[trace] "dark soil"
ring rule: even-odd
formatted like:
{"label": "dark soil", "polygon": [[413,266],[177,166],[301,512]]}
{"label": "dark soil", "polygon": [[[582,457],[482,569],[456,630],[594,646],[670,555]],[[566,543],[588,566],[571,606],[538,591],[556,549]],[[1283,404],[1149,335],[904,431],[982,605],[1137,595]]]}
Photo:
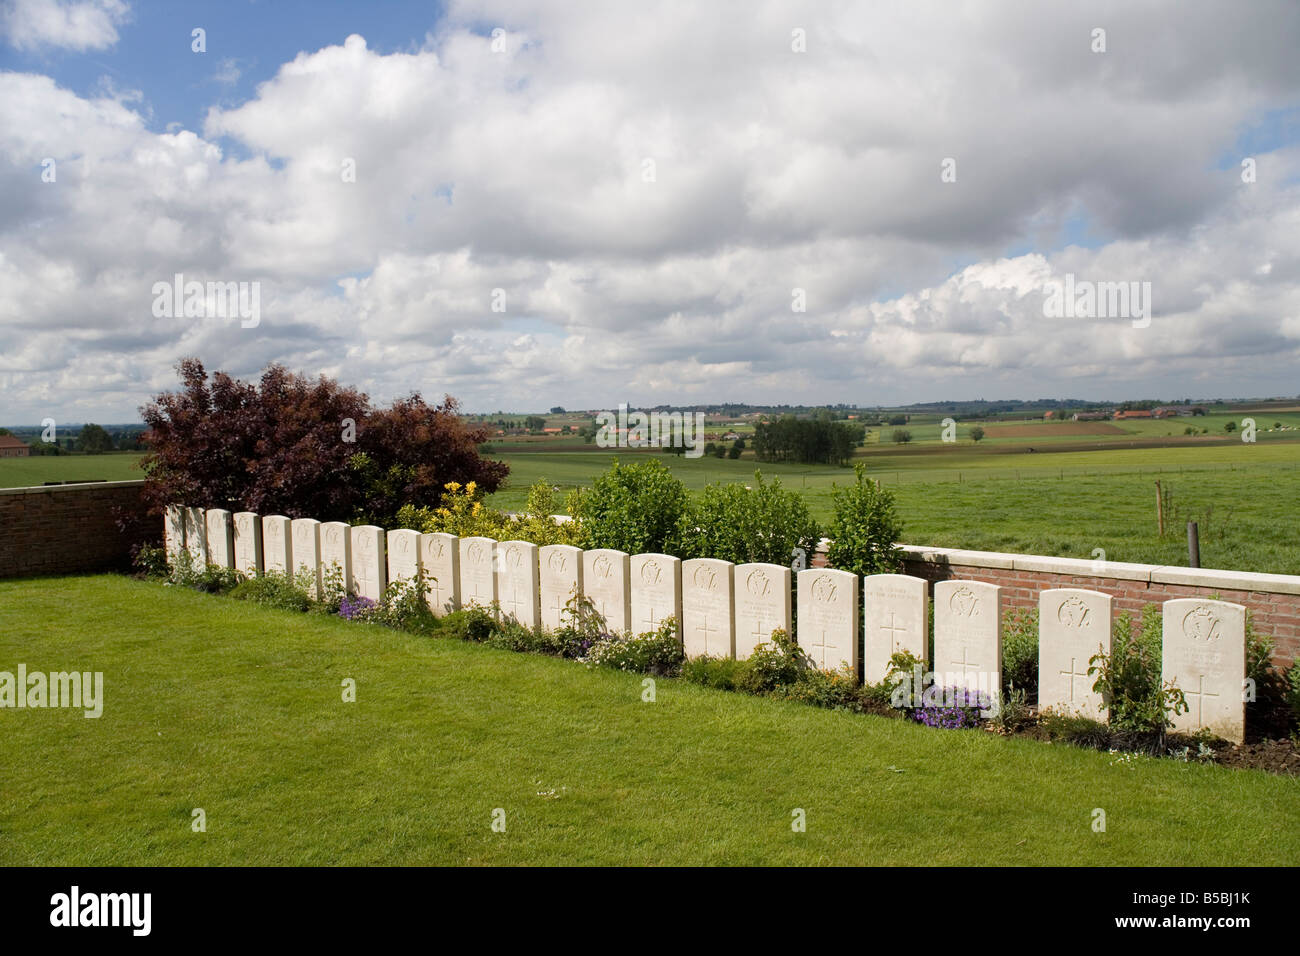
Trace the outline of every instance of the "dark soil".
{"label": "dark soil", "polygon": [[1216,753],[1215,762],[1228,767],[1257,769],[1300,777],[1300,749],[1292,739],[1278,738],[1227,746]]}

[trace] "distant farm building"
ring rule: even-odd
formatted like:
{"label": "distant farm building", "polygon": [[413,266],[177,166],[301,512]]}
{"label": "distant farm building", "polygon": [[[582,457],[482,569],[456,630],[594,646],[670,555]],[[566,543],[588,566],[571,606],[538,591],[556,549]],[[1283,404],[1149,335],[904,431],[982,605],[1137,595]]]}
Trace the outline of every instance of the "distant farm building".
{"label": "distant farm building", "polygon": [[1105,420],[1111,417],[1109,413],[1099,411],[1093,412],[1084,412],[1074,413],[1071,417],[1073,421],[1098,421]]}
{"label": "distant farm building", "polygon": [[1117,411],[1114,415],[1114,420],[1129,419],[1149,419],[1154,417],[1152,410],[1140,409],[1134,409],[1132,410]]}
{"label": "distant farm building", "polygon": [[29,457],[31,450],[28,445],[10,434],[0,435],[0,458]]}

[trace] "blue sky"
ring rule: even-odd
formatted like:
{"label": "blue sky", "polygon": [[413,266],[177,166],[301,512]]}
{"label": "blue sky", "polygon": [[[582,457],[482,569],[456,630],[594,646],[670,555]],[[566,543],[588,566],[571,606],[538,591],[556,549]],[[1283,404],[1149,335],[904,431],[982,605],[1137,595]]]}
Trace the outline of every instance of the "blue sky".
{"label": "blue sky", "polygon": [[[679,404],[709,401],[905,403],[945,396],[1118,398],[1295,394],[1300,317],[1300,5],[1261,0],[1248,18],[1209,0],[1076,5],[915,2],[836,7],[801,2],[596,4],[543,0],[432,3],[158,2],[151,0],[3,0],[0,5],[0,404],[14,420],[128,420],[149,396],[172,385],[182,355],[248,378],[272,362],[337,376],[383,400],[412,391],[456,394],[472,410]],[[201,283],[257,283],[261,310],[256,324],[154,315],[151,288],[178,273]],[[1068,273],[1085,282],[1151,282],[1153,322],[1102,314],[1062,322],[1043,316],[1044,289]],[[191,51],[193,28],[206,30],[206,53]],[[1089,48],[1098,25],[1107,29],[1107,50]],[[939,174],[955,158],[955,182]]]}

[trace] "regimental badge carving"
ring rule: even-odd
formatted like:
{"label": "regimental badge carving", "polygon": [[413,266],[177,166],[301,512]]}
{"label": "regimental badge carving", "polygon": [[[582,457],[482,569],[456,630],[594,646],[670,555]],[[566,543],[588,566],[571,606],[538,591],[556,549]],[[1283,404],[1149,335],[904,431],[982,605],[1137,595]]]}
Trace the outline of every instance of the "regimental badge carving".
{"label": "regimental badge carving", "polygon": [[1185,615],[1182,622],[1182,628],[1184,635],[1190,639],[1210,643],[1217,641],[1220,636],[1220,618],[1207,606],[1201,605],[1194,608]]}
{"label": "regimental badge carving", "polygon": [[593,562],[593,569],[598,579],[607,580],[611,576],[612,570],[612,563],[606,555],[598,555]]}
{"label": "regimental badge carving", "polygon": [[968,617],[977,616],[979,600],[974,591],[965,586],[961,586],[952,593],[949,601],[950,609],[959,616]]}
{"label": "regimental badge carving", "polygon": [[716,591],[718,587],[717,580],[717,573],[713,568],[701,565],[696,567],[693,576],[693,581],[695,586],[700,589],[711,591]]}
{"label": "regimental badge carving", "polygon": [[1057,619],[1061,624],[1075,629],[1090,628],[1092,623],[1090,611],[1085,601],[1076,596],[1070,596],[1062,602],[1057,611]]}
{"label": "regimental badge carving", "polygon": [[832,578],[828,575],[820,575],[813,583],[811,590],[812,595],[817,602],[826,603],[831,603],[835,598],[837,590],[837,586]]}
{"label": "regimental badge carving", "polygon": [[640,576],[643,584],[647,586],[655,586],[660,583],[662,576],[662,569],[659,563],[654,559],[647,559],[641,567]]}
{"label": "regimental badge carving", "polygon": [[478,565],[485,563],[485,550],[481,544],[477,542],[472,542],[467,549],[467,556],[471,564]]}
{"label": "regimental badge carving", "polygon": [[551,571],[558,576],[567,574],[568,568],[568,558],[566,554],[558,552],[551,552],[548,558],[548,565]]}
{"label": "regimental badge carving", "polygon": [[770,592],[771,584],[770,580],[765,572],[760,569],[755,569],[746,577],[746,590],[752,595],[759,597],[767,596]]}

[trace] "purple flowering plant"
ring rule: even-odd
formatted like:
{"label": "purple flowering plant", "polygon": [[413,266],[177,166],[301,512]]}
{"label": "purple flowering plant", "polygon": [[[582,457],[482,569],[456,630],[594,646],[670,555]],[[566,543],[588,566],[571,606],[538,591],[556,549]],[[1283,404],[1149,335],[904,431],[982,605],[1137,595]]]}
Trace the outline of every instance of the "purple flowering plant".
{"label": "purple flowering plant", "polygon": [[990,695],[986,692],[958,687],[943,688],[942,694],[936,694],[937,699],[934,703],[915,708],[910,711],[911,719],[926,726],[947,729],[975,728],[981,725],[980,711],[989,709],[992,704]]}
{"label": "purple flowering plant", "polygon": [[357,620],[364,619],[368,612],[372,610],[378,605],[376,601],[362,596],[354,597],[343,597],[340,604],[338,613],[340,617],[349,620]]}

